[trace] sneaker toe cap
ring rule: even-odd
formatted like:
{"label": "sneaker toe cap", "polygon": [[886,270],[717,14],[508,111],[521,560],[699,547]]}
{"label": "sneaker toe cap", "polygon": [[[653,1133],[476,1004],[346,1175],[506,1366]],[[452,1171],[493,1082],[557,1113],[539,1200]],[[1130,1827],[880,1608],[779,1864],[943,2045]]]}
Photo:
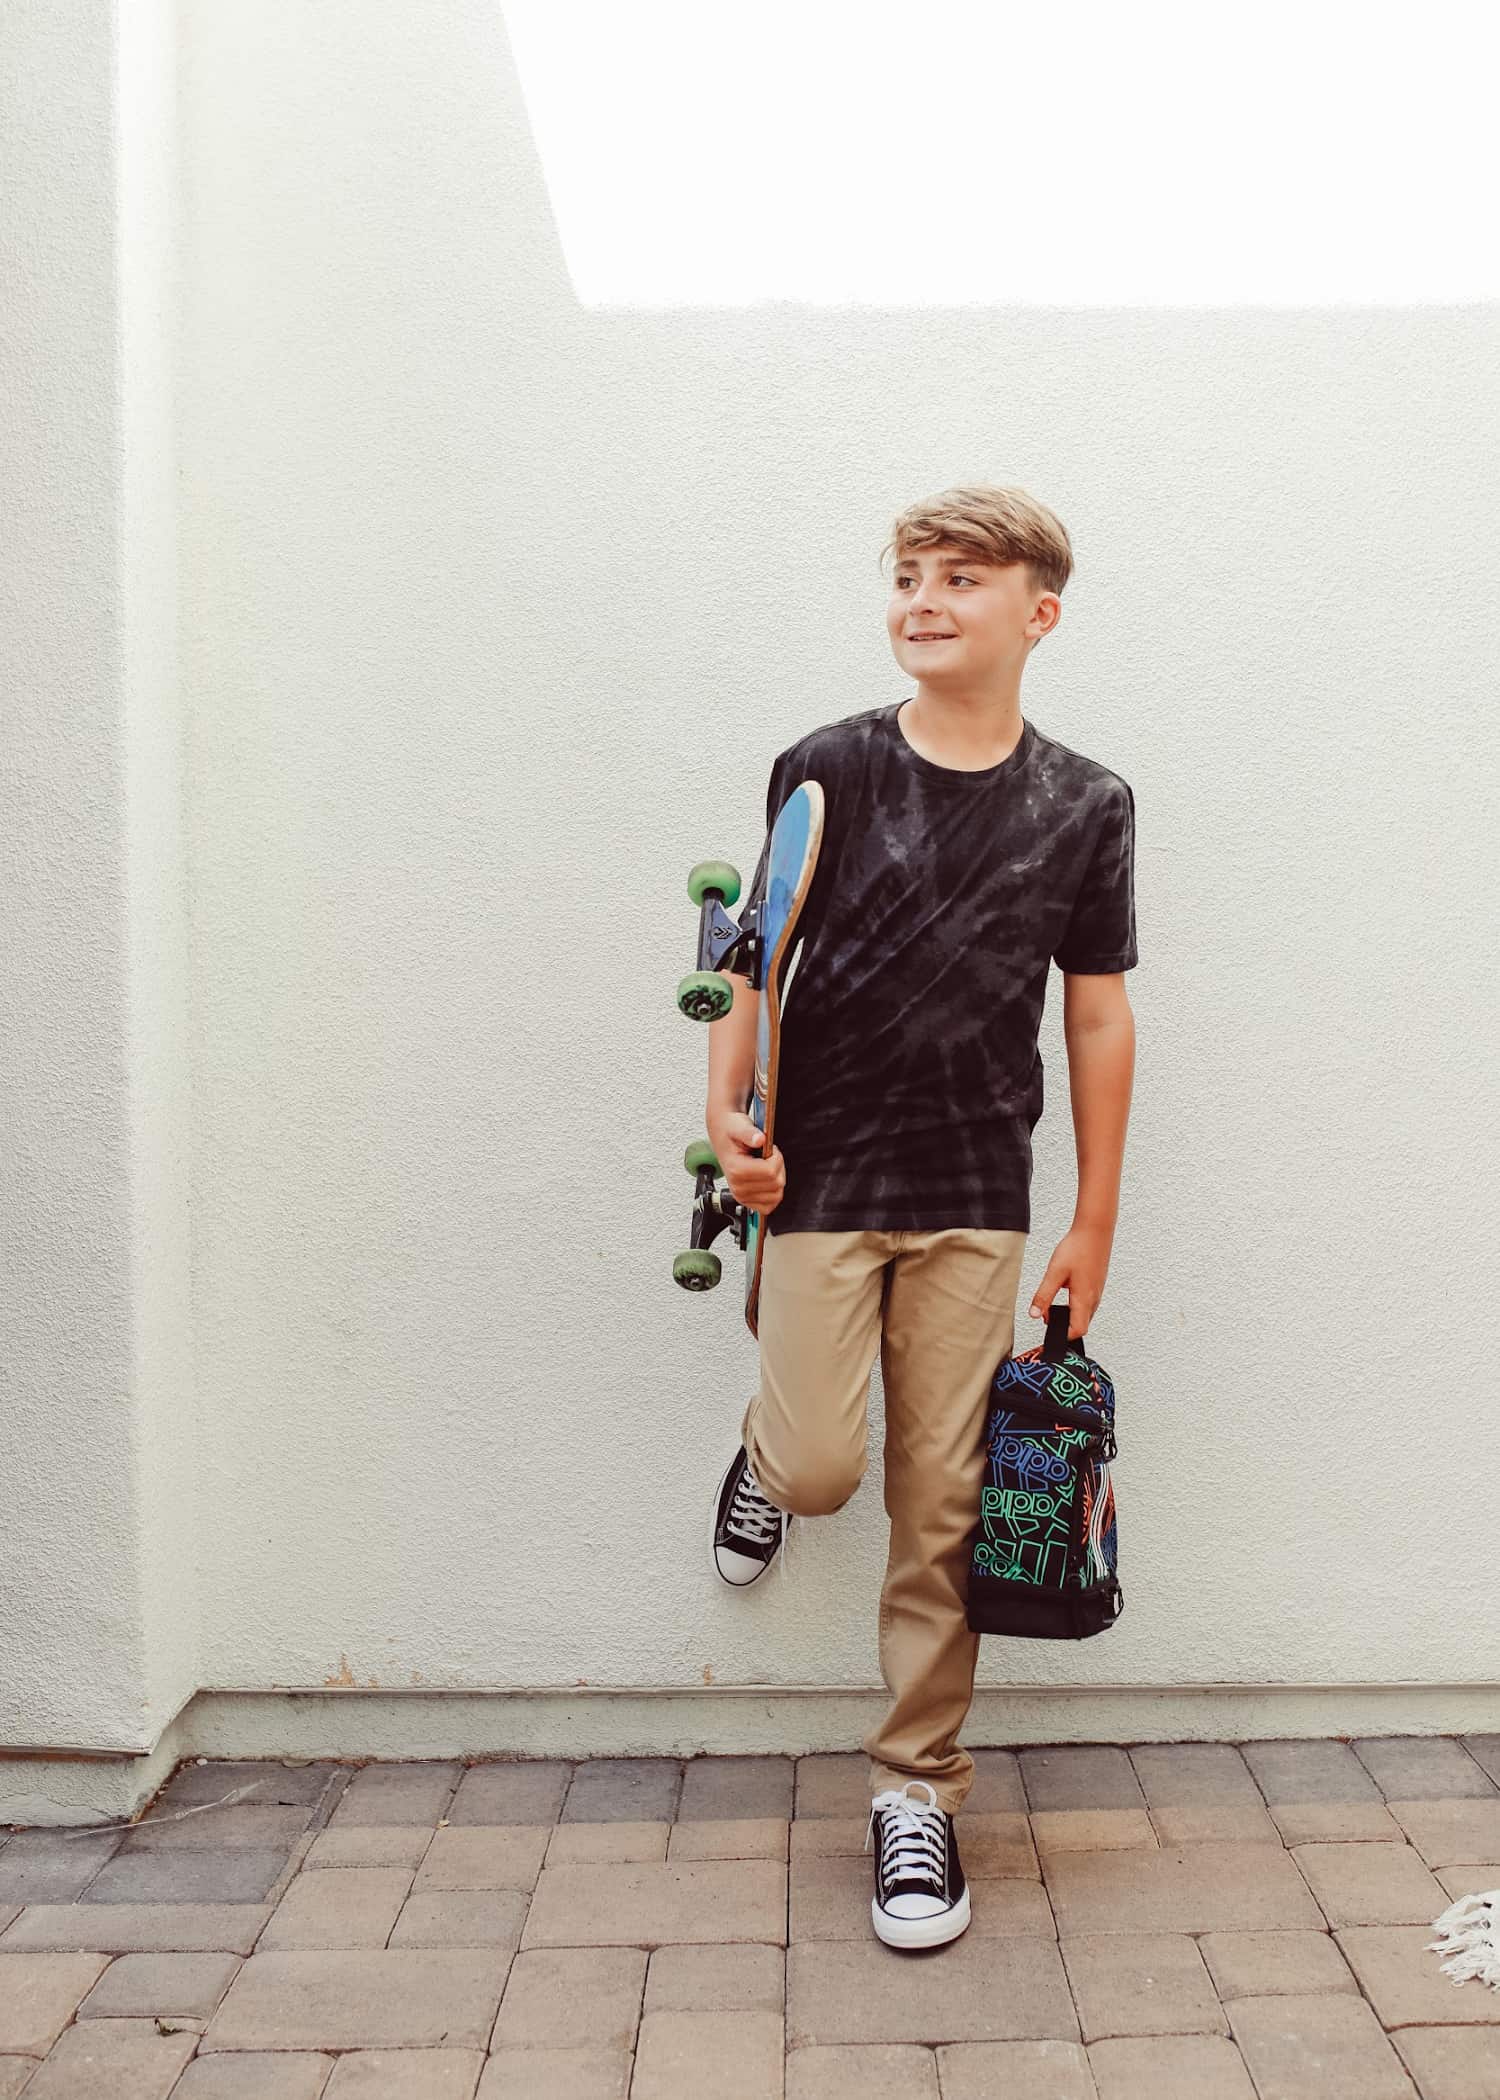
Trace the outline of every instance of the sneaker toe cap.
{"label": "sneaker toe cap", "polygon": [[929,1895],[916,1892],[905,1892],[891,1897],[882,1907],[888,1915],[903,1919],[921,1919],[939,1915],[951,1907],[937,1894]]}
{"label": "sneaker toe cap", "polygon": [[714,1550],[718,1570],[725,1579],[735,1584],[747,1584],[763,1574],[767,1564],[766,1560],[743,1554],[726,1545],[716,1545]]}

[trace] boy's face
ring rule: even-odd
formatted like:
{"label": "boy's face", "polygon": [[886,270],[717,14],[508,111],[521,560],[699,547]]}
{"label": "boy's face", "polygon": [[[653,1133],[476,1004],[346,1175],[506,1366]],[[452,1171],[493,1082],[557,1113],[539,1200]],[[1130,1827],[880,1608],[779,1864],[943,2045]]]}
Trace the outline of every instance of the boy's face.
{"label": "boy's face", "polygon": [[[1018,673],[1033,645],[1060,617],[1060,597],[1035,585],[1025,562],[1003,564],[977,559],[952,546],[936,546],[896,558],[886,619],[893,651],[901,668],[931,687],[963,691]],[[928,631],[950,637],[942,640],[913,640]]]}

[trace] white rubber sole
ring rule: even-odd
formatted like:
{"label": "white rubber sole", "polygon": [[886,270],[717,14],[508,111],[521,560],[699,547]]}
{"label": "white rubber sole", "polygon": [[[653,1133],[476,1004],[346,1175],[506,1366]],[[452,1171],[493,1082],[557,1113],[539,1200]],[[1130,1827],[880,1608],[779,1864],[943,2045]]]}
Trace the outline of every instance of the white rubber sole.
{"label": "white rubber sole", "polygon": [[871,1899],[872,1922],[877,1936],[886,1944],[906,1948],[918,1948],[942,1944],[958,1936],[969,1926],[971,1919],[970,1891],[967,1882],[958,1902],[947,1911],[924,1918],[905,1919],[891,1916],[880,1908],[877,1897]]}

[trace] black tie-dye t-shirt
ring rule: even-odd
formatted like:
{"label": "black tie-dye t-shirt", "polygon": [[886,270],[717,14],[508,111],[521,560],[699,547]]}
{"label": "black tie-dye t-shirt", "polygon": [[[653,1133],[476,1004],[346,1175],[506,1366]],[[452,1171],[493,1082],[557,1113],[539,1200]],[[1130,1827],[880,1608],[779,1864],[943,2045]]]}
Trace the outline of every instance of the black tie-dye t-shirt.
{"label": "black tie-dye t-shirt", "polygon": [[[972,772],[942,766],[919,754],[905,738],[896,701],[814,729],[775,758],[767,799],[767,832],[796,784],[813,778],[826,793],[825,830],[817,869],[792,946],[795,964],[786,999],[774,1133],[787,1165],[784,1197],[767,1219],[770,1233],[799,1230],[989,1228],[1030,1231],[1031,1133],[1043,1112],[1043,1066],[1037,1043],[1051,961],[1068,973],[1116,973],[1136,966],[1133,791],[1120,776],[1049,738],[1023,717],[1022,739],[1001,764]],[[744,906],[763,897],[767,855],[764,846]]]}

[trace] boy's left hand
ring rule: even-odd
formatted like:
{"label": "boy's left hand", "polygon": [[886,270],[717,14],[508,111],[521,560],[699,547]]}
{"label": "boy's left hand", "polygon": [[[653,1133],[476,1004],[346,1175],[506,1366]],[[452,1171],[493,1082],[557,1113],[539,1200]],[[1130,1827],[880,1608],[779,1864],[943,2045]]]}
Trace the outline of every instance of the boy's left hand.
{"label": "boy's left hand", "polygon": [[1029,1307],[1030,1317],[1045,1319],[1055,1295],[1066,1288],[1069,1304],[1069,1341],[1081,1338],[1086,1332],[1103,1294],[1113,1234],[1107,1227],[1075,1224],[1057,1245]]}

